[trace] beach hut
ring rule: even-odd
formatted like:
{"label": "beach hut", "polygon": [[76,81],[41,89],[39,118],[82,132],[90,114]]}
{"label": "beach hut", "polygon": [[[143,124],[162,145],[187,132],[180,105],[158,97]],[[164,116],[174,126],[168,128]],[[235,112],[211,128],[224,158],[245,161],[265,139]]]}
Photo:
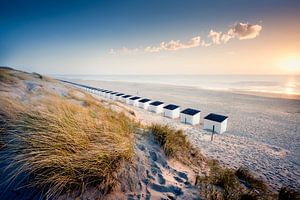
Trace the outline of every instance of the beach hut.
{"label": "beach hut", "polygon": [[112,99],[113,101],[115,94],[116,96],[117,92],[114,92],[110,93],[110,99]]}
{"label": "beach hut", "polygon": [[144,109],[147,110],[151,101],[150,99],[145,98],[143,99],[142,99],[138,101],[138,105],[139,107]]}
{"label": "beach hut", "polygon": [[114,100],[118,100],[121,101],[122,99],[122,95],[123,97],[124,93],[118,93],[117,95],[116,93]]}
{"label": "beach hut", "polygon": [[95,90],[92,86],[91,88],[91,92],[92,94],[96,91]]}
{"label": "beach hut", "polygon": [[228,116],[225,116],[213,113],[211,113],[204,117],[204,129],[206,130],[210,130],[220,134],[225,132],[227,128],[227,122]]}
{"label": "beach hut", "polygon": [[99,89],[98,91],[98,95],[101,96],[102,94],[103,89]]}
{"label": "beach hut", "polygon": [[110,98],[110,93],[112,93],[112,91],[107,91],[105,96],[106,98]]}
{"label": "beach hut", "polygon": [[101,94],[101,96],[105,97],[105,95],[107,91],[108,90],[103,90]]}
{"label": "beach hut", "polygon": [[107,92],[110,92],[107,90],[105,90],[103,94],[103,97],[106,97]]}
{"label": "beach hut", "polygon": [[153,101],[155,102],[151,102],[149,105],[149,111],[156,113],[162,113],[163,111],[163,109],[164,103],[159,101]]}
{"label": "beach hut", "polygon": [[195,125],[200,123],[200,111],[195,109],[188,108],[186,109],[182,111],[181,110],[180,117],[180,121],[183,123],[188,124]]}
{"label": "beach hut", "polygon": [[123,95],[122,98],[122,102],[127,103],[129,98],[132,96],[130,95]]}
{"label": "beach hut", "polygon": [[129,104],[134,106],[138,106],[138,101],[142,98],[140,97],[137,96],[129,98]]}
{"label": "beach hut", "polygon": [[95,88],[95,94],[98,95],[99,95],[99,89],[97,88]]}
{"label": "beach hut", "polygon": [[165,117],[171,118],[174,119],[179,117],[180,113],[180,107],[176,105],[172,104],[170,104],[164,107],[163,108],[163,112]]}

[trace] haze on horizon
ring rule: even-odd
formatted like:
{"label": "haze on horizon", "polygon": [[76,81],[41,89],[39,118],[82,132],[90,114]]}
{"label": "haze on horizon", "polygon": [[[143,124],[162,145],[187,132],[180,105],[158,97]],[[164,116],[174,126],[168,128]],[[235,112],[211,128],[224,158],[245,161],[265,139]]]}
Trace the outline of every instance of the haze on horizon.
{"label": "haze on horizon", "polygon": [[82,0],[40,1],[35,0],[21,1],[0,0],[0,48],[0,65],[13,67],[27,71],[34,71],[46,74],[296,74],[300,75],[300,11],[300,1],[294,0],[269,0],[243,1],[236,0],[226,1],[221,0],[213,1],[201,1],[191,0],[187,1],[171,0],[161,1],[157,0],[149,1],[144,0],[120,1],[115,0],[107,1],[86,1]]}

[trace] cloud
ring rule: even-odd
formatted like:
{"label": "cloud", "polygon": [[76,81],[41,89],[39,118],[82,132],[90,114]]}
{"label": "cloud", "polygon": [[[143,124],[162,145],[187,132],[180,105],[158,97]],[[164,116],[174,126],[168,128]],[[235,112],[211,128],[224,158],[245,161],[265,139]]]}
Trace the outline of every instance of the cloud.
{"label": "cloud", "polygon": [[218,45],[225,44],[236,37],[239,40],[252,39],[256,38],[260,33],[262,29],[262,26],[257,24],[239,23],[235,23],[237,24],[232,25],[227,32],[221,32],[215,31],[211,29],[207,36],[210,41],[208,42],[202,39],[198,36],[192,38],[186,42],[182,42],[179,40],[171,40],[168,42],[162,42],[156,46],[148,46],[144,48],[137,48],[131,49],[124,47],[120,49],[114,50],[116,49],[110,49],[108,53],[113,55],[118,54],[128,54],[147,53],[151,53],[163,51],[174,51],[182,49],[186,49],[193,48],[201,46],[202,47],[208,47],[214,45]]}
{"label": "cloud", "polygon": [[253,25],[246,23],[236,23],[228,32],[228,33],[236,37],[240,40],[249,39],[253,39],[257,37],[259,35],[261,30],[262,30],[262,26],[260,25]]}
{"label": "cloud", "polygon": [[213,44],[219,44],[223,43],[223,44],[227,43],[230,40],[234,38],[236,38],[240,40],[250,39],[254,39],[255,38],[259,35],[261,30],[262,30],[262,26],[260,25],[253,25],[246,23],[238,23],[234,25],[226,32],[228,33],[217,32],[213,30],[210,30],[208,37],[211,38]]}
{"label": "cloud", "polygon": [[221,38],[222,32],[218,32],[211,30],[210,31],[208,35],[208,37],[212,39],[213,44],[221,44]]}
{"label": "cloud", "polygon": [[145,52],[158,52],[163,50],[172,51],[178,50],[181,49],[185,49],[192,48],[200,46],[201,42],[200,44],[201,39],[200,36],[198,36],[191,38],[187,43],[183,43],[179,40],[172,40],[168,42],[161,42],[159,46],[149,46],[144,49]]}
{"label": "cloud", "polygon": [[116,55],[123,54],[127,55],[136,54],[140,52],[140,49],[136,48],[131,49],[129,48],[124,47],[119,49],[114,49],[112,48],[109,50],[109,54],[112,55]]}

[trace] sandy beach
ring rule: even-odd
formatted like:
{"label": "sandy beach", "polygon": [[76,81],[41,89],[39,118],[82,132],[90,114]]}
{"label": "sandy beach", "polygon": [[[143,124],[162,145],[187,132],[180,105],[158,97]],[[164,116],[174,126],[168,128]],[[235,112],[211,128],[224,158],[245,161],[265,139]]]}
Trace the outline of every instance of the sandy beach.
{"label": "sandy beach", "polygon": [[[133,83],[124,82],[96,81],[70,80],[75,82],[106,89],[112,90],[163,101],[167,104],[172,103],[180,105],[182,108],[191,107],[201,110],[201,124],[197,126],[192,126],[181,124],[178,119],[174,120],[169,119],[157,114],[151,113],[142,109],[130,106],[142,122],[147,124],[156,123],[164,123],[176,128],[180,128],[184,130],[194,145],[198,147],[207,156],[217,159],[226,166],[233,168],[237,168],[242,165],[247,167],[264,179],[270,184],[273,189],[278,189],[283,185],[288,185],[299,190],[300,186],[300,127],[299,123],[300,119],[300,100],[294,100],[264,97],[220,91],[203,90],[191,87],[176,86],[157,84]],[[216,135],[213,142],[210,141],[210,133],[202,129],[202,120],[204,116],[211,112],[213,112],[229,116],[228,128],[226,133],[221,135]]]}

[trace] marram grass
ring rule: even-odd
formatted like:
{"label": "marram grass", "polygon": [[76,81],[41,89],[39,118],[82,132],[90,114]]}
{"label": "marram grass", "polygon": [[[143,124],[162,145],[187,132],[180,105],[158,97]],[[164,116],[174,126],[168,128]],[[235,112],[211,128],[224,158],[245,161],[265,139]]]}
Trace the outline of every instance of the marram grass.
{"label": "marram grass", "polygon": [[20,174],[28,174],[31,178],[29,186],[40,188],[45,190],[46,198],[55,198],[67,191],[82,190],[91,185],[96,185],[105,193],[108,188],[112,188],[116,179],[118,170],[124,161],[130,160],[134,152],[133,147],[132,126],[133,122],[124,115],[105,108],[101,104],[90,102],[88,106],[83,106],[58,97],[52,97],[46,100],[41,100],[34,103],[30,106],[24,106],[11,99],[9,100],[1,99],[1,123],[5,124],[1,129],[1,143],[4,147],[2,150],[2,159],[9,159],[10,163],[9,167],[12,171],[9,177],[12,180]]}

